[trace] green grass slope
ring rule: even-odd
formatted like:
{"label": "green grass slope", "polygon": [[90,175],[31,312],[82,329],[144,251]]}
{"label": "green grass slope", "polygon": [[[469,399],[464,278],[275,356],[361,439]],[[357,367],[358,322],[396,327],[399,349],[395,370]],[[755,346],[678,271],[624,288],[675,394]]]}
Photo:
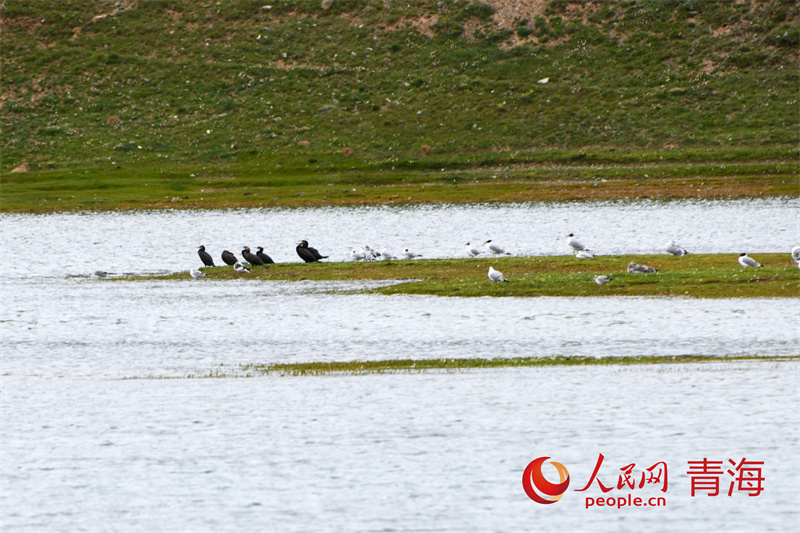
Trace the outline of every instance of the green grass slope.
{"label": "green grass slope", "polygon": [[[62,177],[72,188],[103,192],[98,175],[120,170],[136,182],[166,172],[170,176],[166,194],[181,198],[190,174],[211,173],[224,177],[329,183],[326,176],[353,173],[370,183],[392,172],[428,172],[545,165],[591,165],[675,161],[796,161],[798,141],[798,7],[795,1],[739,2],[656,0],[593,2],[521,0],[516,2],[336,0],[325,10],[318,0],[158,1],[7,0],[2,9],[2,86],[0,92],[0,173],[27,162],[33,172],[3,175],[3,185],[35,184],[34,171],[48,171],[45,189],[59,192]],[[782,181],[796,174],[796,166],[779,172]],[[89,176],[63,174],[85,169]]]}

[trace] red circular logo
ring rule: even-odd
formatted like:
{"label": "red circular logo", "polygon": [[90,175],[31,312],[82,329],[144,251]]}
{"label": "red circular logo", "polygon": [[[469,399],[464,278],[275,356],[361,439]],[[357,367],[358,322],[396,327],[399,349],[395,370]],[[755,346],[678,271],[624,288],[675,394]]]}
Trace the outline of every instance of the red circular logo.
{"label": "red circular logo", "polygon": [[568,470],[561,464],[555,461],[550,461],[550,464],[554,466],[558,472],[559,478],[559,483],[552,483],[545,478],[542,472],[542,465],[550,457],[540,457],[531,462],[525,469],[523,474],[522,481],[523,487],[528,497],[537,502],[543,504],[551,504],[559,501],[568,488],[570,480]]}

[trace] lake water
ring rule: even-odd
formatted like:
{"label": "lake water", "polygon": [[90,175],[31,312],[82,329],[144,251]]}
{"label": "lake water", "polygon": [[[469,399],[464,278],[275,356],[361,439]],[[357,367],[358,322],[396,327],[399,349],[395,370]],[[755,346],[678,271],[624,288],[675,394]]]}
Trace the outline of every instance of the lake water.
{"label": "lake water", "polygon": [[[183,270],[200,265],[195,248],[203,243],[217,258],[220,250],[263,245],[277,261],[298,261],[293,244],[304,237],[333,259],[344,259],[355,246],[410,248],[429,257],[464,257],[463,242],[492,239],[516,254],[567,254],[563,236],[571,231],[600,253],[659,253],[670,238],[696,253],[780,253],[800,243],[799,203],[795,198],[741,201],[600,203],[340,209],[193,211],[108,214],[1,215],[0,412],[0,518],[4,531],[80,530],[91,531],[498,531],[634,531],[653,529],[723,531],[786,531],[800,528],[800,423],[800,364],[772,361],[636,367],[528,368],[357,376],[232,379],[184,379],[243,364],[329,360],[554,355],[717,355],[790,356],[800,347],[800,299],[697,300],[641,298],[443,298],[362,294],[363,283],[155,281],[111,282],[78,277],[97,269],[136,273]],[[604,496],[597,488],[575,493],[587,482],[600,452],[606,457],[599,475],[605,485],[615,484],[621,467],[636,462],[636,472],[661,460],[670,465],[666,508],[585,509],[585,496]],[[730,477],[725,473],[720,497],[690,496],[687,462],[704,459],[763,461],[764,493],[726,495]],[[532,459],[547,455],[568,467],[573,482],[561,502],[545,507],[528,499],[521,487],[522,470]],[[651,486],[633,495],[660,496]]]}
{"label": "lake water", "polygon": [[[797,363],[759,362],[635,367],[523,368],[447,373],[240,379],[122,380],[91,378],[2,378],[2,514],[4,531],[531,531],[796,531],[798,527],[799,379]],[[763,461],[764,492],[754,498],[739,490],[727,496],[731,475],[722,475],[720,496],[691,495],[687,462],[703,460]],[[572,482],[563,500],[549,507],[532,502],[522,491],[521,474],[530,460],[547,455],[567,466]],[[665,494],[653,487],[603,494],[596,485],[582,493],[601,452],[606,457],[598,476],[605,486],[615,486],[621,468],[635,462],[636,474],[662,460],[668,465],[668,489]],[[665,508],[585,508],[585,498],[626,495],[665,498]]]}
{"label": "lake water", "polygon": [[179,281],[117,282],[73,279],[44,279],[17,290],[4,290],[3,333],[3,371],[6,375],[115,378],[145,376],[172,377],[203,374],[220,365],[380,359],[572,355],[595,356],[681,355],[793,355],[798,353],[800,299],[756,299],[700,300],[657,298],[441,298],[421,296],[343,295],[317,291],[362,287],[358,283]]}
{"label": "lake water", "polygon": [[663,253],[667,242],[674,239],[691,253],[749,253],[789,251],[800,242],[800,198],[773,198],[729,201],[650,201],[491,205],[339,208],[200,210],[23,215],[1,214],[2,229],[3,277],[82,275],[95,270],[122,272],[176,271],[201,266],[196,248],[204,244],[219,265],[222,250],[227,249],[239,256],[243,246],[261,246],[277,262],[300,262],[294,247],[303,238],[333,260],[347,260],[352,249],[368,245],[379,251],[387,247],[396,254],[406,247],[428,258],[466,257],[465,242],[482,243],[489,239],[515,255],[559,255],[571,253],[564,236],[573,232],[581,242],[600,254],[640,254]]}

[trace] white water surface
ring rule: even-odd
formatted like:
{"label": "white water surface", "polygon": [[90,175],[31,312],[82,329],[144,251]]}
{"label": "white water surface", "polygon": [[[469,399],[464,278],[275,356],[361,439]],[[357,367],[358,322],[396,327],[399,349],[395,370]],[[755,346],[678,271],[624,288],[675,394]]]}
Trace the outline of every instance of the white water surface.
{"label": "white water surface", "polygon": [[203,374],[224,365],[419,358],[570,356],[606,357],[651,355],[782,356],[798,354],[800,299],[721,299],[707,300],[664,298],[447,298],[403,295],[339,294],[329,291],[375,286],[361,283],[214,281],[205,280],[124,282],[103,280],[46,278],[21,288],[17,280],[0,280],[3,293],[2,328],[3,374],[16,376],[121,378],[146,376],[173,377]]}
{"label": "white water surface", "polygon": [[[217,259],[221,250],[263,245],[276,261],[298,261],[293,245],[303,237],[333,259],[345,259],[354,246],[409,248],[428,257],[464,257],[464,242],[491,239],[517,255],[568,254],[564,237],[570,231],[601,254],[659,253],[671,238],[695,253],[732,253],[732,269],[739,253],[787,252],[800,241],[797,198],[763,200],[588,203],[460,206],[0,215],[0,521],[3,531],[631,531],[654,530],[796,531],[798,527],[800,365],[792,361],[622,367],[512,368],[451,373],[235,379],[184,379],[255,363],[425,358],[573,355],[600,356],[642,355],[791,356],[800,353],[800,299],[697,300],[665,298],[445,298],[364,294],[370,283],[162,281],[124,282],[83,278],[94,270],[137,273],[187,270],[200,265],[195,249],[203,243]],[[665,460],[670,468],[666,508],[584,510],[585,493],[572,491],[586,483],[600,452],[607,457],[600,478],[613,485],[621,468],[634,461],[640,468]],[[686,461],[704,458],[764,461],[765,492],[758,496],[690,497]],[[528,500],[521,487],[524,466],[543,455],[568,467],[574,483],[560,503],[545,507]]]}
{"label": "white water surface", "polygon": [[515,256],[560,255],[572,253],[564,237],[570,233],[598,254],[613,255],[664,253],[667,242],[674,239],[691,253],[731,253],[734,267],[739,253],[756,254],[789,251],[800,242],[800,198],[767,198],[736,200],[700,200],[506,204],[344,208],[196,210],[46,214],[0,214],[2,255],[9,257],[0,266],[3,278],[14,277],[81,275],[98,270],[129,273],[188,270],[202,265],[196,251],[203,244],[219,266],[221,252],[226,249],[241,257],[242,246],[261,247],[277,262],[300,262],[294,247],[303,238],[333,261],[349,260],[351,250],[368,245],[380,252],[385,246],[397,256],[406,247],[426,258],[467,257],[465,243],[481,243],[490,239]]}
{"label": "white water surface", "polygon": [[[0,507],[4,531],[283,531],[287,532],[394,531],[488,532],[493,531],[654,531],[785,532],[798,530],[798,517],[800,364],[766,362],[608,367],[516,368],[443,373],[288,378],[141,380],[2,378],[2,462],[0,466]],[[763,461],[764,492],[754,498],[737,491],[728,497],[729,474],[721,479],[722,495],[691,497],[687,462],[703,460]],[[572,483],[561,501],[547,507],[533,502],[524,493],[521,481],[526,464],[544,455],[567,466]],[[654,486],[603,494],[596,485],[583,492],[601,452],[605,457],[598,479],[615,488],[621,468],[634,462],[637,480],[643,469],[663,460],[669,469],[667,493]],[[666,507],[585,509],[585,498],[627,495],[666,498]]]}

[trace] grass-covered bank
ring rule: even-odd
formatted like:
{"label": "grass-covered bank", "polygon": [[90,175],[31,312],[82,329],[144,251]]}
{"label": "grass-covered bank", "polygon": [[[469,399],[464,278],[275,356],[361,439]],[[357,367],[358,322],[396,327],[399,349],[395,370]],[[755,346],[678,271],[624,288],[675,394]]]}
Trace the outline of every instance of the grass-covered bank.
{"label": "grass-covered bank", "polygon": [[[155,167],[144,164],[111,169],[52,170],[26,174],[8,174],[3,177],[0,212],[43,212],[85,210],[184,208],[205,208],[432,203],[555,201],[651,198],[661,199],[774,196],[800,194],[800,164],[788,160],[757,163],[713,162],[680,163],[646,159],[642,154],[594,153],[586,161],[569,163],[570,158],[580,158],[578,153],[557,155],[565,160],[562,164],[540,161],[535,158],[500,156],[483,161],[481,166],[469,167],[464,159],[432,160],[427,168],[387,167],[381,164],[360,164],[351,167],[339,156],[333,155],[313,164],[294,158],[283,159],[294,163],[280,170],[262,163],[184,167],[172,164]],[[703,157],[726,157],[722,152]],[[690,159],[702,155],[686,153]]]}
{"label": "grass-covered bank", "polygon": [[[1,8],[3,73],[0,82],[0,210],[35,211],[193,206],[302,205],[435,201],[536,200],[617,197],[751,196],[797,193],[799,6],[794,2],[635,1],[583,2],[518,0],[386,2],[382,0],[336,0],[328,11],[316,0],[254,2],[36,0],[7,2]],[[28,162],[30,171],[10,175],[8,170]]]}
{"label": "grass-covered bank", "polygon": [[323,362],[259,364],[245,364],[228,367],[221,365],[211,370],[206,374],[190,375],[189,378],[249,378],[263,376],[313,376],[337,374],[354,375],[393,373],[423,373],[427,371],[446,371],[453,372],[492,368],[533,367],[602,366],[660,365],[679,364],[722,363],[784,361],[799,361],[800,356],[736,356],[724,357],[687,355],[683,356],[594,357],[572,356],[496,358],[404,359],[367,361]]}
{"label": "grass-covered bank", "polygon": [[[583,297],[588,296],[664,296],[706,298],[800,297],[800,270],[788,254],[753,254],[764,266],[760,268],[743,268],[737,262],[738,254],[689,255],[682,257],[663,255],[649,255],[599,256],[593,259],[578,259],[572,256],[510,257],[470,259],[408,260],[370,262],[284,263],[255,268],[251,273],[238,273],[231,267],[211,267],[201,269],[207,276],[194,282],[202,283],[212,280],[282,280],[287,281],[402,280],[406,282],[375,289],[371,292],[386,294],[416,294],[465,297],[496,296],[534,297],[539,296]],[[625,269],[631,261],[657,268],[656,274],[628,274]],[[185,280],[190,278],[187,271],[164,276],[141,276],[121,279],[128,280],[161,279]],[[492,283],[487,276],[489,265],[500,271],[509,279],[509,283]],[[594,283],[593,276],[599,274],[612,275],[612,282],[602,287]]]}

